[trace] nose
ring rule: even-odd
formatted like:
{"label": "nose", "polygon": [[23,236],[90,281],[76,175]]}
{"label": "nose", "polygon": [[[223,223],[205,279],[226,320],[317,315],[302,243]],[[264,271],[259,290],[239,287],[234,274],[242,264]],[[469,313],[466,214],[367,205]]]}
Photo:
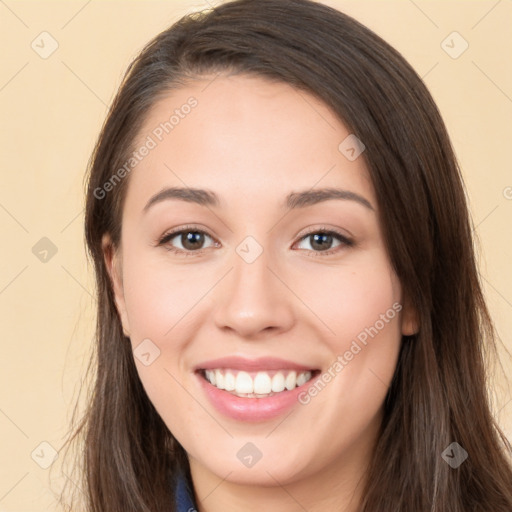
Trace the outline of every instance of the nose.
{"label": "nose", "polygon": [[241,337],[249,339],[255,339],[267,335],[274,336],[291,328],[294,322],[294,315],[295,307],[293,294],[288,287],[285,277],[277,271],[265,249],[256,260],[250,263],[246,261],[236,253],[233,256],[233,268],[217,288],[214,300],[214,320],[217,327],[222,330],[231,330]]}

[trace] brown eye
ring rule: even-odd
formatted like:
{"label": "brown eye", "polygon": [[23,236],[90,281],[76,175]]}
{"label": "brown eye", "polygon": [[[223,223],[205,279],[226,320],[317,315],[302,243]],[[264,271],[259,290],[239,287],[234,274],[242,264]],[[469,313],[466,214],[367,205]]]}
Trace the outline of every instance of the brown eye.
{"label": "brown eye", "polygon": [[[353,246],[354,242],[340,233],[333,231],[318,230],[310,233],[302,237],[299,243],[303,243],[304,241],[308,241],[311,248],[306,247],[305,249],[315,253],[327,255],[337,251],[340,248]],[[303,246],[298,248],[304,248]]]}
{"label": "brown eye", "polygon": [[318,233],[316,234],[308,235],[310,240],[311,246],[314,250],[325,250],[330,249],[333,243],[334,239],[332,235],[325,233]]}
{"label": "brown eye", "polygon": [[203,231],[194,229],[183,229],[178,231],[173,232],[166,235],[159,241],[158,245],[166,246],[168,250],[180,253],[187,253],[200,252],[205,249],[204,245],[207,239],[213,239]]}
{"label": "brown eye", "polygon": [[180,241],[184,249],[189,250],[196,250],[201,248],[204,243],[204,234],[199,232],[183,232],[179,235],[180,237]]}

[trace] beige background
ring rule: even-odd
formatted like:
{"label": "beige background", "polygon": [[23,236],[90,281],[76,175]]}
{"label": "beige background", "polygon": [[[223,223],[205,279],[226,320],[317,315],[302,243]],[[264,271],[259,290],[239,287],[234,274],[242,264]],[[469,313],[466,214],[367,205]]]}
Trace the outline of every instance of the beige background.
{"label": "beige background", "polygon": [[[39,465],[51,462],[51,446],[58,450],[66,432],[91,344],[94,321],[93,279],[86,260],[83,242],[83,176],[89,154],[125,68],[140,48],[151,38],[189,10],[207,7],[207,2],[182,0],[123,2],[82,1],[36,2],[0,0],[0,46],[3,50],[0,71],[0,226],[2,241],[0,273],[0,308],[2,335],[0,362],[0,512],[56,510],[49,490],[49,475],[58,490],[60,471],[45,469]],[[399,50],[425,80],[443,114],[466,179],[476,230],[481,242],[482,272],[488,301],[504,345],[512,349],[512,175],[509,156],[512,143],[512,37],[512,1],[488,1],[328,1],[324,2],[345,11],[370,27]],[[496,409],[500,421],[510,438],[512,433],[512,400],[503,375],[498,375]],[[54,256],[49,252],[44,263],[31,250],[45,236],[58,249]],[[510,374],[510,359],[503,357],[504,371]],[[59,46],[53,54],[45,55],[55,40]],[[463,49],[466,41],[469,46],[458,58],[452,58]]]}

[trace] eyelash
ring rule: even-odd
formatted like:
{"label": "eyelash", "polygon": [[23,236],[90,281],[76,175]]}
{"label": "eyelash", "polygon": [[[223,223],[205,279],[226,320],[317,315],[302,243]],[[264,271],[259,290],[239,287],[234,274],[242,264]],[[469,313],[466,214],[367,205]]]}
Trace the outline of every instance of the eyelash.
{"label": "eyelash", "polygon": [[[324,228],[317,228],[309,231],[301,236],[299,242],[305,239],[309,236],[315,234],[332,235],[342,243],[335,248],[324,251],[318,251],[308,250],[308,252],[313,253],[314,256],[326,256],[334,253],[343,246],[348,247],[352,247],[356,244],[354,241],[336,230]],[[171,240],[180,234],[193,232],[196,233],[203,234],[213,239],[208,233],[193,226],[185,226],[174,231],[167,233],[157,241],[157,246],[164,246]],[[195,256],[203,253],[208,249],[201,249],[194,251],[178,249],[168,244],[165,248],[169,251],[186,257],[191,256]]]}

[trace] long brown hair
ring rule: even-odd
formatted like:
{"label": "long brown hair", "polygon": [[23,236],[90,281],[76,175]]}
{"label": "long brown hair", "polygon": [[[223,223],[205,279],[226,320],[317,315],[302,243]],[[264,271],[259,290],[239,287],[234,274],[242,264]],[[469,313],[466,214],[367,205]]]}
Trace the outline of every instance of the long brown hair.
{"label": "long brown hair", "polygon": [[[94,357],[95,381],[86,413],[68,440],[83,442],[78,461],[83,470],[83,488],[89,512],[155,512],[174,510],[172,476],[181,470],[191,485],[187,457],[151,403],[138,377],[129,340],[123,333],[101,244],[103,234],[110,233],[114,249],[120,242],[121,212],[129,175],[100,197],[98,191],[126,162],[149,108],[162,96],[197,76],[225,71],[256,75],[285,82],[319,97],[367,147],[363,155],[375,189],[389,257],[408,300],[418,313],[420,329],[417,335],[403,340],[394,379],[386,397],[384,418],[363,494],[361,512],[465,512],[469,511],[508,512],[512,510],[512,472],[509,459],[511,448],[492,416],[487,393],[486,355],[493,354],[496,342],[493,326],[484,301],[475,261],[471,225],[460,171],[443,121],[422,80],[398,52],[356,20],[325,5],[308,0],[236,0],[200,14],[185,16],[150,42],[130,66],[103,127],[90,162],[86,205],[85,236],[96,274],[98,306],[96,342]],[[441,453],[454,441],[470,454],[456,470],[444,461]]]}

